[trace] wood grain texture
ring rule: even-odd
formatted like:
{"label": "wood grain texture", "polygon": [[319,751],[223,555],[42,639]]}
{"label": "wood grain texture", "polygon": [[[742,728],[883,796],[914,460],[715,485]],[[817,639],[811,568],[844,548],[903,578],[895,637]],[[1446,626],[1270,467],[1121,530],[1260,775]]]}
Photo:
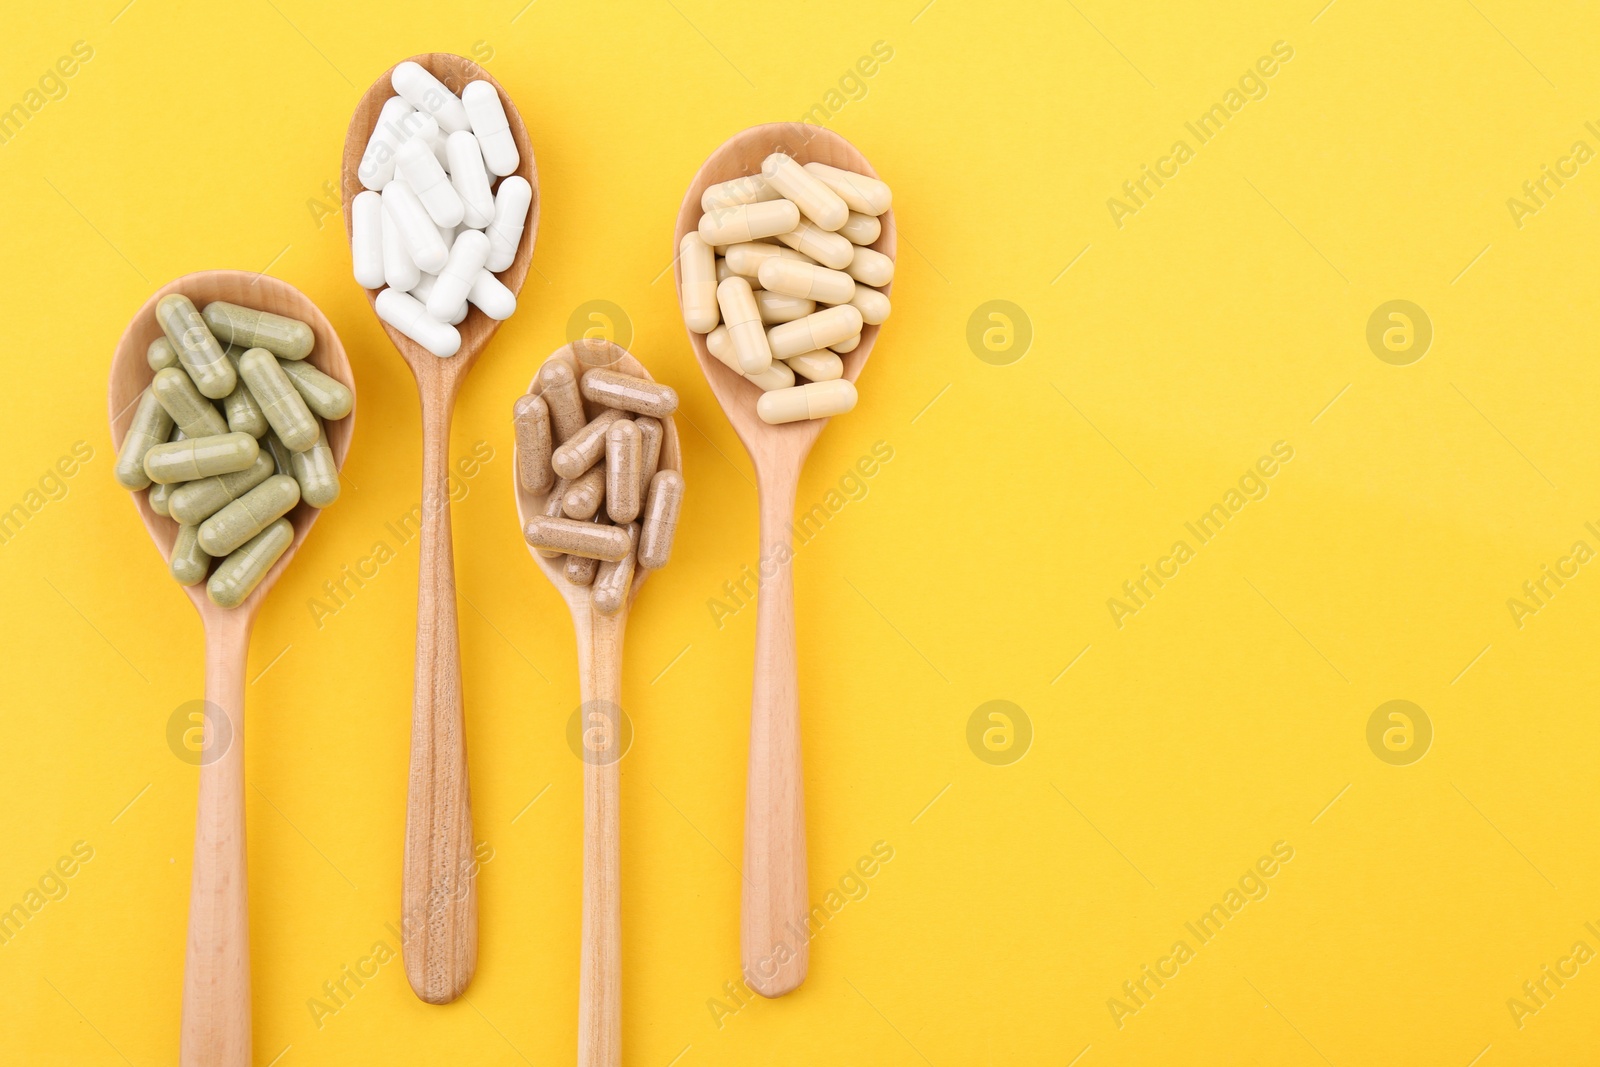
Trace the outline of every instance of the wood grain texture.
{"label": "wood grain texture", "polygon": [[[462,995],[475,970],[477,951],[477,906],[454,573],[448,490],[450,423],[458,389],[500,324],[472,306],[458,327],[462,346],[454,356],[440,359],[380,320],[417,381],[422,409],[423,480],[412,742],[409,767],[405,855],[402,880],[403,951],[408,979],[417,996],[430,1003],[447,1003]],[[532,185],[533,199],[512,266],[497,277],[519,295],[529,269],[538,227],[541,200],[533,149],[517,108],[499,82],[476,62],[446,52],[411,57],[457,94],[470,81],[483,80],[495,86],[519,152],[518,173]],[[363,95],[353,114],[345,142],[340,182],[347,230],[353,225],[351,202],[364,188],[358,179],[358,165],[385,102],[393,95],[391,66]],[[370,302],[375,302],[378,290],[365,291]]]}
{"label": "wood grain texture", "polygon": [[[303,502],[288,514],[295,533],[290,546],[243,603],[229,610],[210,601],[204,582],[184,589],[201,616],[206,636],[206,697],[232,730],[228,749],[200,766],[193,870],[185,960],[180,1058],[181,1067],[246,1067],[252,1061],[244,788],[244,683],[250,633],[261,605],[321,513]],[[120,339],[112,361],[108,399],[112,442],[119,451],[138,400],[153,376],[146,357],[147,347],[161,332],[153,311],[159,299],[174,291],[186,295],[199,307],[218,299],[308,322],[316,338],[309,362],[356,392],[347,354],[330,324],[310,300],[287,283],[254,272],[218,270],[186,275],[162,287],[145,302]],[[145,490],[130,494],[166,568],[179,525],[150,508]],[[342,469],[350,448],[355,408],[348,416],[325,424],[335,464]]]}
{"label": "wood grain texture", "polygon": [[[776,572],[761,582],[758,596],[756,656],[752,698],[741,926],[741,955],[745,980],[762,996],[777,997],[800,986],[808,967],[808,939],[791,931],[805,929],[808,903],[790,528],[800,471],[828,419],[769,425],[755,414],[760,390],[710,354],[703,335],[689,331],[690,345],[711,388],[750,455],[758,480],[762,571]],[[845,139],[824,128],[803,123],[773,123],[749,128],[729,139],[710,156],[691,181],[680,210],[673,240],[674,257],[684,235],[699,226],[702,193],[710,185],[758,172],[767,155],[780,149],[802,163],[817,162],[876,177],[866,158]],[[867,324],[856,349],[842,356],[845,378],[853,382],[860,376],[881,328]],[[894,259],[898,245],[892,209],[881,217],[882,231],[872,248]],[[674,259],[674,273],[681,301],[681,265]]]}

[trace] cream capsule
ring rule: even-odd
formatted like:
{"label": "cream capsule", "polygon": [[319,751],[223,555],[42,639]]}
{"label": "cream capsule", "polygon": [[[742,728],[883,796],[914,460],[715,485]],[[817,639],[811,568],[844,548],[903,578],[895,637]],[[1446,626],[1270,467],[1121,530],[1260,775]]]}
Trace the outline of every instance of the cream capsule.
{"label": "cream capsule", "polygon": [[199,546],[197,525],[180,525],[169,560],[169,572],[180,585],[192,586],[205,579],[212,558]]}
{"label": "cream capsule", "polygon": [[799,211],[795,204],[787,200],[775,200],[721,208],[703,215],[698,226],[700,236],[709,245],[730,245],[785,233],[796,228],[801,223]]}
{"label": "cream capsule", "polygon": [[847,354],[853,351],[859,346],[861,335],[858,333],[841,342],[828,346],[831,351],[841,354]]}
{"label": "cream capsule", "polygon": [[415,109],[401,97],[396,96],[387,100],[380,111],[379,116],[365,148],[358,169],[358,178],[366,189],[376,191],[382,189],[394,176],[394,156],[396,149],[411,135],[411,125],[407,120],[415,113]]}
{"label": "cream capsule", "polygon": [[323,372],[308,362],[279,362],[281,367],[310,410],[322,419],[335,421],[348,415],[353,407],[353,394],[347,386]]}
{"label": "cream capsule", "polygon": [[148,387],[141,395],[125,436],[113,474],[120,485],[131,490],[138,490],[150,485],[151,481],[144,468],[144,459],[149,450],[168,441],[174,429],[174,422],[159,402],[153,390]]}
{"label": "cream capsule", "polygon": [[837,232],[856,245],[869,245],[876,241],[882,233],[881,221],[875,216],[852,211],[846,223]]}
{"label": "cream capsule", "polygon": [[453,132],[470,128],[470,119],[463,102],[433,75],[416,62],[408,60],[396,66],[391,73],[391,83],[394,91],[419,111],[433,116],[444,131]]}
{"label": "cream capsule", "polygon": [[837,231],[848,220],[849,208],[840,196],[786,153],[774,151],[762,163],[762,176],[770,186],[796,205],[804,216],[810,219],[825,231]]}
{"label": "cream capsule", "polygon": [[414,261],[400,234],[392,212],[382,210],[383,204],[380,196],[380,220],[382,240],[382,258],[383,276],[376,288],[381,288],[386,284],[389,288],[402,292],[415,292],[420,286],[421,278],[434,275],[424,275]]}
{"label": "cream capsule", "polygon": [[425,306],[409,294],[386,288],[379,293],[375,301],[375,309],[380,319],[437,357],[444,358],[452,356],[459,350],[461,342],[460,334],[452,324],[434,319],[428,315]]}
{"label": "cream capsule", "polygon": [[857,395],[854,385],[848,380],[841,378],[831,381],[815,382],[787,389],[764,393],[757,401],[757,413],[762,420],[770,424],[779,424],[828,417],[849,411],[855,406]]}
{"label": "cream capsule", "polygon": [[562,501],[562,514],[569,518],[588,521],[594,519],[599,512],[605,496],[605,466],[603,462],[597,464],[580,476],[571,480]]}
{"label": "cream capsule", "polygon": [[802,221],[795,228],[775,235],[777,240],[829,268],[844,269],[851,261],[856,247],[841,235],[824,230],[807,221]]}
{"label": "cream capsule", "polygon": [[[236,500],[274,474],[277,469],[274,454],[259,451],[255,461],[245,469],[188,482],[177,486],[168,501],[169,513],[174,520],[182,524],[197,526],[228,504]],[[273,437],[272,444],[277,448],[283,447]],[[278,473],[289,473],[287,469]]]}
{"label": "cream capsule", "polygon": [[494,217],[487,231],[492,246],[487,266],[490,271],[498,273],[509,268],[515,259],[532,199],[532,188],[529,182],[518,174],[502,179],[496,193]]}
{"label": "cream capsule", "polygon": [[[615,615],[625,606],[636,563],[633,547],[637,542],[639,527],[637,523],[630,523],[624,530],[629,543],[629,550],[620,560],[602,562],[598,569],[593,585],[593,605],[596,611],[603,615]],[[625,528],[611,527],[620,530]]]}
{"label": "cream capsule", "polygon": [[446,147],[450,182],[463,206],[462,223],[477,230],[486,227],[493,220],[494,202],[489,176],[478,141],[471,132],[459,131],[448,136]]}
{"label": "cream capsule", "polygon": [[149,449],[144,456],[144,472],[151,481],[167,483],[185,482],[246,469],[254,463],[260,453],[256,439],[245,433],[226,433],[218,435],[159,444]]}
{"label": "cream capsule", "polygon": [[850,302],[855,293],[856,283],[850,275],[818,265],[771,257],[763,262],[758,271],[758,280],[767,291],[827,304],[842,304]]}
{"label": "cream capsule", "polygon": [[208,595],[212,601],[225,608],[236,607],[245,600],[293,541],[293,527],[287,518],[280,518],[223,560],[212,574],[207,586]]}
{"label": "cream capsule", "polygon": [[240,349],[263,348],[282,359],[302,360],[310,354],[316,340],[309,324],[296,319],[220,301],[212,301],[203,311],[204,321],[216,338],[225,343],[237,345]]}
{"label": "cream capsule", "polygon": [[[260,404],[268,422],[283,444],[293,451],[303,451],[315,443],[318,433],[318,425],[306,403],[278,360],[267,349],[253,348],[240,355],[238,371]],[[404,294],[394,294],[405,299]]]}
{"label": "cream capsule", "polygon": [[840,356],[833,351],[824,349],[786,358],[783,362],[798,375],[812,382],[829,381],[843,377],[843,362]]}
{"label": "cream capsule", "polygon": [[892,194],[889,186],[880,180],[820,163],[806,163],[803,169],[825,184],[844,200],[850,210],[873,216],[883,215],[891,206]]}
{"label": "cream capsule", "polygon": [[542,365],[537,375],[536,394],[545,398],[550,410],[553,442],[559,446],[585,427],[587,422],[575,372],[567,359],[551,358]]}
{"label": "cream capsule", "polygon": [[759,175],[746,175],[710,186],[702,193],[701,202],[702,210],[707,213],[739,205],[777,200],[782,196]]}
{"label": "cream capsule", "polygon": [[656,472],[659,464],[663,439],[663,428],[659,420],[649,416],[639,416],[634,420],[640,432],[641,440],[640,484],[640,500],[644,499],[648,489],[649,482]]}
{"label": "cream capsule", "polygon": [[821,310],[804,318],[772,327],[767,336],[772,354],[778,360],[825,348],[861,332],[863,321],[860,311],[850,303]]}
{"label": "cream capsule", "polygon": [[237,383],[237,376],[232,366],[224,357],[222,348],[189,298],[176,292],[162,298],[157,304],[155,314],[158,323],[177,353],[180,363],[194,381],[200,393],[209,399],[220,399],[232,391]]}
{"label": "cream capsule", "polygon": [[550,464],[553,448],[548,404],[542,396],[524,395],[517,398],[513,407],[516,463],[519,483],[523,490],[532,493],[544,493],[549,491],[555,476]]}
{"label": "cream capsule", "polygon": [[673,388],[654,381],[600,368],[594,368],[585,372],[580,383],[580,391],[584,398],[601,406],[661,418],[671,415],[678,407],[678,395]]}
{"label": "cream capsule", "polygon": [[525,540],[533,547],[558,554],[568,553],[606,561],[620,560],[629,554],[631,545],[627,531],[619,527],[565,518],[542,517],[531,520],[524,528]]}
{"label": "cream capsule", "polygon": [[226,556],[262,531],[271,523],[291,510],[300,500],[299,486],[294,478],[286,475],[273,475],[205,520],[200,526],[199,538],[201,547],[207,554],[216,557]]}
{"label": "cream capsule", "polygon": [[639,473],[642,462],[642,436],[638,426],[631,419],[619,419],[607,430],[605,470],[605,501],[607,515],[614,524],[625,525],[637,518],[641,502]]}
{"label": "cream capsule", "polygon": [[764,326],[793,321],[814,313],[816,309],[816,301],[769,291],[764,289],[756,289],[754,293],[760,317]]}
{"label": "cream capsule", "polygon": [[745,374],[759,374],[771,365],[772,355],[761,321],[759,308],[748,280],[741,276],[733,276],[719,283],[717,290],[718,302],[741,372]]}
{"label": "cream capsule", "polygon": [[464,87],[461,97],[471,128],[481,147],[482,156],[490,173],[500,177],[511,175],[519,165],[519,153],[498,93],[492,84],[484,80],[475,80]]}
{"label": "cream capsule", "polygon": [[553,453],[552,466],[555,472],[565,478],[575,479],[591,468],[604,453],[606,434],[612,424],[625,413],[615,409],[606,409],[561,444]]}
{"label": "cream capsule", "polygon": [[200,395],[188,373],[176,368],[167,368],[155,373],[151,383],[151,389],[176,426],[188,437],[207,437],[228,432],[229,427],[222,413],[217,410],[212,401]]}
{"label": "cream capsule", "polygon": [[774,360],[766,370],[754,375],[743,374],[726,327],[719,326],[706,336],[707,350],[731,370],[741,375],[764,391],[789,387],[794,384],[794,374],[783,362]]}
{"label": "cream capsule", "polygon": [[436,225],[416,194],[406,182],[397,179],[384,186],[382,194],[385,212],[391,220],[405,249],[418,269],[423,272],[437,274],[448,260],[449,250]]}
{"label": "cream capsule", "polygon": [[857,281],[870,286],[880,287],[888,284],[892,281],[894,272],[894,261],[889,257],[872,249],[864,247],[854,247],[851,261],[842,269]]}
{"label": "cream capsule", "polygon": [[434,223],[442,227],[454,227],[463,221],[465,210],[463,202],[428,144],[419,140],[411,140],[401,146],[396,157],[396,178],[404,181],[415,194]]}
{"label": "cream capsule", "polygon": [[[719,283],[735,273],[728,267],[727,261],[719,256],[715,260],[715,282]],[[720,308],[717,315],[718,320],[720,323]]]}
{"label": "cream capsule", "polygon": [[716,298],[716,265],[713,250],[695,231],[685,234],[680,244],[679,257],[681,276],[681,301],[686,327],[697,333],[707,333],[719,323],[719,310]]}
{"label": "cream capsule", "polygon": [[806,263],[814,263],[812,259],[801,252],[783,245],[769,242],[744,242],[728,246],[724,259],[730,272],[751,279],[758,279],[760,264],[771,258],[791,259]]}
{"label": "cream capsule", "polygon": [[863,285],[859,285],[850,303],[860,311],[864,323],[874,325],[882,324],[890,316],[891,306],[889,298],[879,290]]}
{"label": "cream capsule", "polygon": [[490,319],[502,321],[508,318],[515,312],[517,304],[516,295],[487,269],[482,269],[474,277],[467,293],[467,301],[478,308]]}
{"label": "cream capsule", "polygon": [[582,587],[589,586],[593,583],[600,561],[594,558],[574,555],[567,555],[564,560],[563,567],[563,573],[565,578],[571,585]]}
{"label": "cream capsule", "polygon": [[318,441],[309,449],[296,453],[289,453],[290,471],[300,490],[300,499],[312,507],[320,509],[330,505],[340,496],[341,484],[338,468],[327,440],[325,429],[319,425]]}
{"label": "cream capsule", "polygon": [[684,488],[682,476],[674,470],[662,470],[653,477],[640,525],[641,530],[637,548],[637,565],[643,569],[658,569],[664,566],[669,558],[675,534]]}
{"label": "cream capsule", "polygon": [[158,371],[166,368],[179,366],[179,361],[176,353],[170,341],[163,335],[151,342],[147,349],[147,361],[152,371]]}
{"label": "cream capsule", "polygon": [[489,248],[488,237],[476,230],[466,230],[456,238],[446,264],[432,288],[426,307],[430,316],[441,321],[447,320],[466,299],[473,282],[486,264]]}
{"label": "cream capsule", "polygon": [[353,198],[351,210],[351,241],[353,274],[359,285],[369,289],[381,288],[385,283],[384,241],[382,199],[379,193],[367,189]]}

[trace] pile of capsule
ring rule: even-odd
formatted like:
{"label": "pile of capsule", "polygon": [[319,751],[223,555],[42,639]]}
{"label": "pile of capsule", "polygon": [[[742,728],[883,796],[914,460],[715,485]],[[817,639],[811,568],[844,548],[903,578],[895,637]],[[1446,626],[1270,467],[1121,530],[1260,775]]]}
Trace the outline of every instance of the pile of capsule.
{"label": "pile of capsule", "polygon": [[[672,387],[602,368],[582,370],[563,351],[541,366],[532,393],[519,397],[513,407],[518,479],[523,491],[547,495],[542,515],[527,523],[524,538],[547,559],[564,559],[563,575],[572,585],[592,587],[593,606],[600,614],[614,615],[625,606],[635,569],[658,569],[668,562],[684,489],[682,476],[675,470],[659,468],[663,439],[663,421],[675,411],[679,400]],[[585,415],[585,399],[600,412],[592,420]]]}
{"label": "pile of capsule", "polygon": [[397,95],[386,101],[363,154],[357,176],[366,190],[355,197],[350,211],[354,278],[366,289],[381,289],[375,301],[378,317],[438,357],[454,356],[462,343],[456,326],[466,317],[469,302],[491,319],[504,320],[516,310],[516,296],[495,275],[512,266],[533,195],[529,181],[515,174],[520,157],[496,88],[485,80],[472,81],[458,97],[420,65],[409,60],[394,67],[391,80]]}
{"label": "pile of capsule", "polygon": [[201,312],[186,295],[168,294],[157,303],[156,318],[164,334],[150,344],[147,358],[155,376],[139,398],[113,474],[129,490],[147,489],[150,508],[180,524],[169,563],[173,578],[188,587],[208,578],[209,599],[226,608],[243,602],[293,540],[293,529],[286,516],[301,500],[320,510],[340,495],[339,476],[322,421],[347,417],[354,403],[350,389],[307,362],[316,340],[310,327],[302,321],[223,302],[210,302]]}
{"label": "pile of capsule", "polygon": [[756,411],[766,423],[781,423],[827,417],[848,411],[857,403],[854,385],[844,379],[840,355],[856,348],[864,324],[882,324],[890,313],[890,300],[880,289],[893,279],[894,260],[868,247],[881,235],[880,217],[891,205],[891,189],[878,179],[814,162],[803,165],[781,151],[766,157],[759,172],[714,185],[703,192],[698,230],[685,235],[679,247],[682,309],[688,329],[705,335],[710,353],[763,390]]}

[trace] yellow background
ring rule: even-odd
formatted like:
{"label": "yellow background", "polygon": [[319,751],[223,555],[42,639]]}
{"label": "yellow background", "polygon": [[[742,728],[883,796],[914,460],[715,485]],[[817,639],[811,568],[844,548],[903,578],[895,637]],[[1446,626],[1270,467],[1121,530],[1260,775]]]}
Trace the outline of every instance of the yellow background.
{"label": "yellow background", "polygon": [[[11,9],[0,45],[0,106],[10,106],[81,39],[95,54],[0,152],[7,415],[0,437],[0,507],[18,503],[80,438],[95,456],[0,549],[5,691],[0,908],[19,901],[77,840],[95,854],[0,952],[0,1061],[97,1065],[175,1063],[196,772],[167,748],[168,717],[202,692],[201,630],[112,477],[104,396],[108,358],[128,317],[166,279],[208,266],[271,270],[318,301],[348,346],[361,396],[345,497],[322,519],[257,623],[250,665],[247,763],[256,1063],[549,1063],[574,1057],[582,768],[562,737],[578,698],[569,617],[520,542],[511,492],[510,404],[583,304],[606,299],[626,310],[637,356],[681,391],[688,496],[673,563],[646,588],[629,627],[623,696],[638,733],[623,770],[626,1061],[632,1064],[1538,1064],[1590,1062],[1600,1012],[1600,962],[1591,961],[1519,1029],[1506,1002],[1581,940],[1600,951],[1596,689],[1600,581],[1591,562],[1519,629],[1505,602],[1600,524],[1594,315],[1600,164],[1591,162],[1518,227],[1505,203],[1600,121],[1593,10],[1492,0],[1177,5],[821,2],[787,7],[677,0],[602,7],[561,0],[481,6],[274,1],[229,6],[117,0]],[[894,456],[796,557],[811,890],[820,899],[880,840],[895,853],[813,943],[811,979],[796,995],[720,1017],[707,1004],[735,974],[752,610],[715,623],[708,602],[756,556],[755,501],[747,458],[695,370],[665,269],[682,189],[705,156],[738,128],[803,115],[879,40],[894,54],[829,121],[893,183],[902,240],[894,307],[852,413],[827,428],[799,492],[809,507],[881,440]],[[308,1004],[397,919],[414,631],[415,542],[320,628],[308,602],[419,498],[415,389],[351,277],[342,217],[325,213],[352,105],[387,65],[419,51],[474,51],[519,103],[535,145],[544,206],[534,274],[460,399],[453,448],[494,450],[454,508],[474,819],[493,856],[481,872],[481,965],[463,1003],[423,1006],[393,962],[319,1026]],[[1253,501],[1119,629],[1106,605],[1279,440],[1295,452]],[[1408,367],[1380,362],[1365,340],[1371,312],[1390,299],[1415,301],[1433,323],[1432,349]],[[1413,700],[1433,724],[1432,751],[1408,767],[1380,761],[1365,739],[1374,708]],[[1035,733],[1025,759],[995,767],[967,747],[968,717],[990,699],[1018,704]],[[1023,308],[1035,336],[1020,361],[992,366],[968,347],[968,317],[997,298]],[[1208,145],[1184,130],[1280,40],[1294,55]],[[1185,930],[1281,840],[1295,855],[1209,945]],[[1106,202],[1183,137],[1196,155],[1119,229]],[[1196,955],[1119,1029],[1106,1003],[1183,938]]]}

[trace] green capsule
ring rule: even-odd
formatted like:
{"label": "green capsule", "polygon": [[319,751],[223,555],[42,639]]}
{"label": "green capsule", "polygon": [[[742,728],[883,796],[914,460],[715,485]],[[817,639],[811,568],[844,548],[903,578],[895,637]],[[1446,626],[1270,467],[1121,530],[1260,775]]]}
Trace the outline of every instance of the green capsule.
{"label": "green capsule", "polygon": [[[248,433],[259,439],[268,431],[268,423],[260,406],[241,377],[234,390],[221,401],[229,430]],[[237,373],[239,356],[243,350],[230,343],[225,350],[225,356]]]}
{"label": "green capsule", "polygon": [[179,361],[176,353],[170,341],[163,335],[152,341],[147,350],[147,360],[152,370],[157,371],[170,367],[179,367]]}
{"label": "green capsule", "polygon": [[203,320],[217,338],[247,348],[261,347],[284,359],[301,360],[310,354],[314,344],[314,335],[309,325],[299,320],[220,301],[209,302],[203,312]]}
{"label": "green capsule", "polygon": [[208,596],[220,606],[229,608],[238,606],[260,582],[273,565],[289,546],[293,538],[293,528],[288,519],[278,519],[223,560],[212,575],[208,585]]}
{"label": "green capsule", "polygon": [[277,359],[265,348],[250,348],[239,359],[239,372],[260,405],[269,423],[282,443],[294,453],[312,447],[317,438],[318,428],[316,420]]}
{"label": "green capsule", "polygon": [[157,445],[147,451],[144,460],[144,473],[151,481],[167,483],[190,481],[246,469],[254,463],[260,451],[256,439],[245,433],[227,433]]}
{"label": "green capsule", "polygon": [[169,514],[179,523],[197,526],[228,504],[254,488],[274,473],[274,462],[266,452],[260,452],[252,465],[244,470],[210,477],[175,487],[168,501]]}
{"label": "green capsule", "polygon": [[169,501],[175,486],[168,484],[155,483],[150,486],[147,502],[152,510],[157,514],[165,516],[169,515]]}
{"label": "green capsule", "polygon": [[199,547],[197,525],[180,525],[169,561],[169,569],[172,576],[180,585],[191,586],[204,580],[212,558]]}
{"label": "green capsule", "polygon": [[137,408],[124,438],[122,449],[114,469],[114,476],[120,485],[131,490],[143,489],[152,481],[144,467],[145,456],[152,448],[166,443],[174,425],[170,416],[157,399],[153,390],[147,388],[140,397]]}
{"label": "green capsule", "polygon": [[323,419],[337,420],[349,414],[353,406],[353,396],[350,390],[342,383],[321,371],[308,362],[289,362],[279,364],[310,409]]}
{"label": "green capsule", "polygon": [[201,547],[212,557],[225,556],[259,533],[275,520],[289,512],[300,500],[299,484],[290,476],[273,475],[241,497],[225,506],[200,525],[199,539]]}
{"label": "green capsule", "polygon": [[174,293],[162,298],[156,306],[156,318],[176,352],[180,363],[194,381],[201,394],[212,399],[220,399],[231,393],[237,383],[237,375],[233,367],[225,358],[221,347],[206,325],[200,313],[186,296]]}
{"label": "green capsule", "polygon": [[188,437],[206,437],[228,432],[229,426],[212,401],[201,395],[187,373],[177,368],[166,368],[156,372],[150,387],[178,428]]}
{"label": "green capsule", "polygon": [[288,454],[292,475],[299,485],[301,498],[314,508],[325,508],[336,500],[340,494],[341,487],[338,469],[327,440],[325,429],[319,425],[318,441],[309,449],[302,452]]}
{"label": "green capsule", "polygon": [[275,473],[293,475],[291,458],[294,454],[279,440],[275,432],[269,430],[262,439],[262,443],[269,451],[275,466]]}

